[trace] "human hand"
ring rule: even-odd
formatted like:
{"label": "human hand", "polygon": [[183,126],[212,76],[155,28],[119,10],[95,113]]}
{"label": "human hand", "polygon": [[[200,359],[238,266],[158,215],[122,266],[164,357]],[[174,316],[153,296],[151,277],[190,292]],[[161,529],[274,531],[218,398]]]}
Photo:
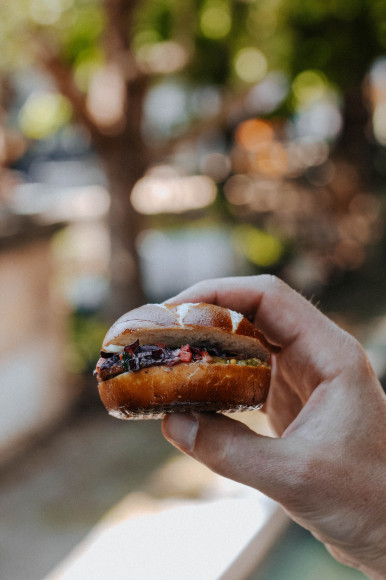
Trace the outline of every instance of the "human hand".
{"label": "human hand", "polygon": [[221,475],[258,489],[280,503],[291,517],[326,545],[331,554],[342,563],[358,568],[372,579],[386,579],[386,397],[359,343],[327,318],[310,303],[278,279],[269,276],[218,279],[202,282],[175,296],[170,302],[206,302],[221,305],[243,313],[263,332],[269,341],[281,348],[272,357],[272,376],[270,393],[265,408],[279,439],[258,435],[243,424],[221,415],[202,414],[168,415],[163,421],[163,434],[171,443]]}

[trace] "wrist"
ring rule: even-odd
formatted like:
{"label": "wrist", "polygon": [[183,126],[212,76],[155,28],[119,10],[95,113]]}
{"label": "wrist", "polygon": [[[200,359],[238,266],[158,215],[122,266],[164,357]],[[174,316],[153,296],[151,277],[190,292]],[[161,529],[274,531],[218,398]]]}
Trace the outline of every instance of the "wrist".
{"label": "wrist", "polygon": [[371,580],[386,580],[386,554],[384,556],[368,565],[364,565],[358,568]]}
{"label": "wrist", "polygon": [[376,554],[374,550],[370,557],[363,558],[358,555],[353,559],[348,564],[358,569],[371,580],[386,580],[386,560],[385,545],[380,546]]}
{"label": "wrist", "polygon": [[381,525],[377,530],[373,529],[372,540],[367,545],[368,552],[363,554],[363,558],[359,557],[361,562],[361,571],[372,580],[386,580],[386,525]]}
{"label": "wrist", "polygon": [[386,541],[380,541],[379,535],[377,541],[368,546],[364,550],[363,546],[355,548],[345,549],[339,548],[328,543],[325,543],[325,547],[336,560],[345,565],[354,568],[358,570],[371,580],[386,580]]}

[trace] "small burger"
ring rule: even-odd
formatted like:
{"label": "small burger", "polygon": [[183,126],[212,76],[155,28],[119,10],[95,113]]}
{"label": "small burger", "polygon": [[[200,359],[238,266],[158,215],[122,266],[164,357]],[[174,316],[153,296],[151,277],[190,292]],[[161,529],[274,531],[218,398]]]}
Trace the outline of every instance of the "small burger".
{"label": "small burger", "polygon": [[162,418],[166,413],[195,411],[204,412],[225,412],[260,408],[267,398],[270,380],[270,346],[260,331],[242,315],[226,308],[204,303],[191,303],[175,304],[164,303],[144,305],[125,314],[114,323],[105,336],[95,372],[101,399],[110,414],[120,419],[135,419]]}

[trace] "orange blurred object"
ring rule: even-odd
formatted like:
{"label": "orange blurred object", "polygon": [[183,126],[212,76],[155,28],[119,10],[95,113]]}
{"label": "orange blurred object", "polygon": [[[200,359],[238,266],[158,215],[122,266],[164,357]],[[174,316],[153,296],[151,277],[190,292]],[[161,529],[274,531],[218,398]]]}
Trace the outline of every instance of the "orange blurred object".
{"label": "orange blurred object", "polygon": [[251,119],[241,123],[236,130],[235,138],[238,145],[242,148],[248,151],[255,152],[260,148],[261,144],[272,141],[274,137],[274,132],[271,126],[267,122],[257,119]]}
{"label": "orange blurred object", "polygon": [[288,156],[284,147],[278,142],[264,143],[257,154],[253,164],[255,169],[262,174],[273,178],[277,177],[284,176],[288,169]]}

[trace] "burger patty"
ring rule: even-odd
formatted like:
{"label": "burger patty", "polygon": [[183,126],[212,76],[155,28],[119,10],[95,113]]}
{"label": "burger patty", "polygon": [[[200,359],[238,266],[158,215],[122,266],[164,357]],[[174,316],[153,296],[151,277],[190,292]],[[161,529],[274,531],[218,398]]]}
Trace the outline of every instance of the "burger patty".
{"label": "burger patty", "polygon": [[161,365],[172,366],[182,363],[188,363],[200,361],[228,364],[247,364],[254,366],[265,364],[256,358],[247,359],[244,355],[224,352],[212,347],[206,348],[205,346],[199,347],[186,344],[178,348],[168,348],[165,344],[144,345],[140,345],[138,340],[132,344],[125,347],[122,353],[115,354],[101,351],[100,356],[101,357],[94,372],[99,381],[104,381],[122,373],[130,371],[135,372],[147,367]]}

